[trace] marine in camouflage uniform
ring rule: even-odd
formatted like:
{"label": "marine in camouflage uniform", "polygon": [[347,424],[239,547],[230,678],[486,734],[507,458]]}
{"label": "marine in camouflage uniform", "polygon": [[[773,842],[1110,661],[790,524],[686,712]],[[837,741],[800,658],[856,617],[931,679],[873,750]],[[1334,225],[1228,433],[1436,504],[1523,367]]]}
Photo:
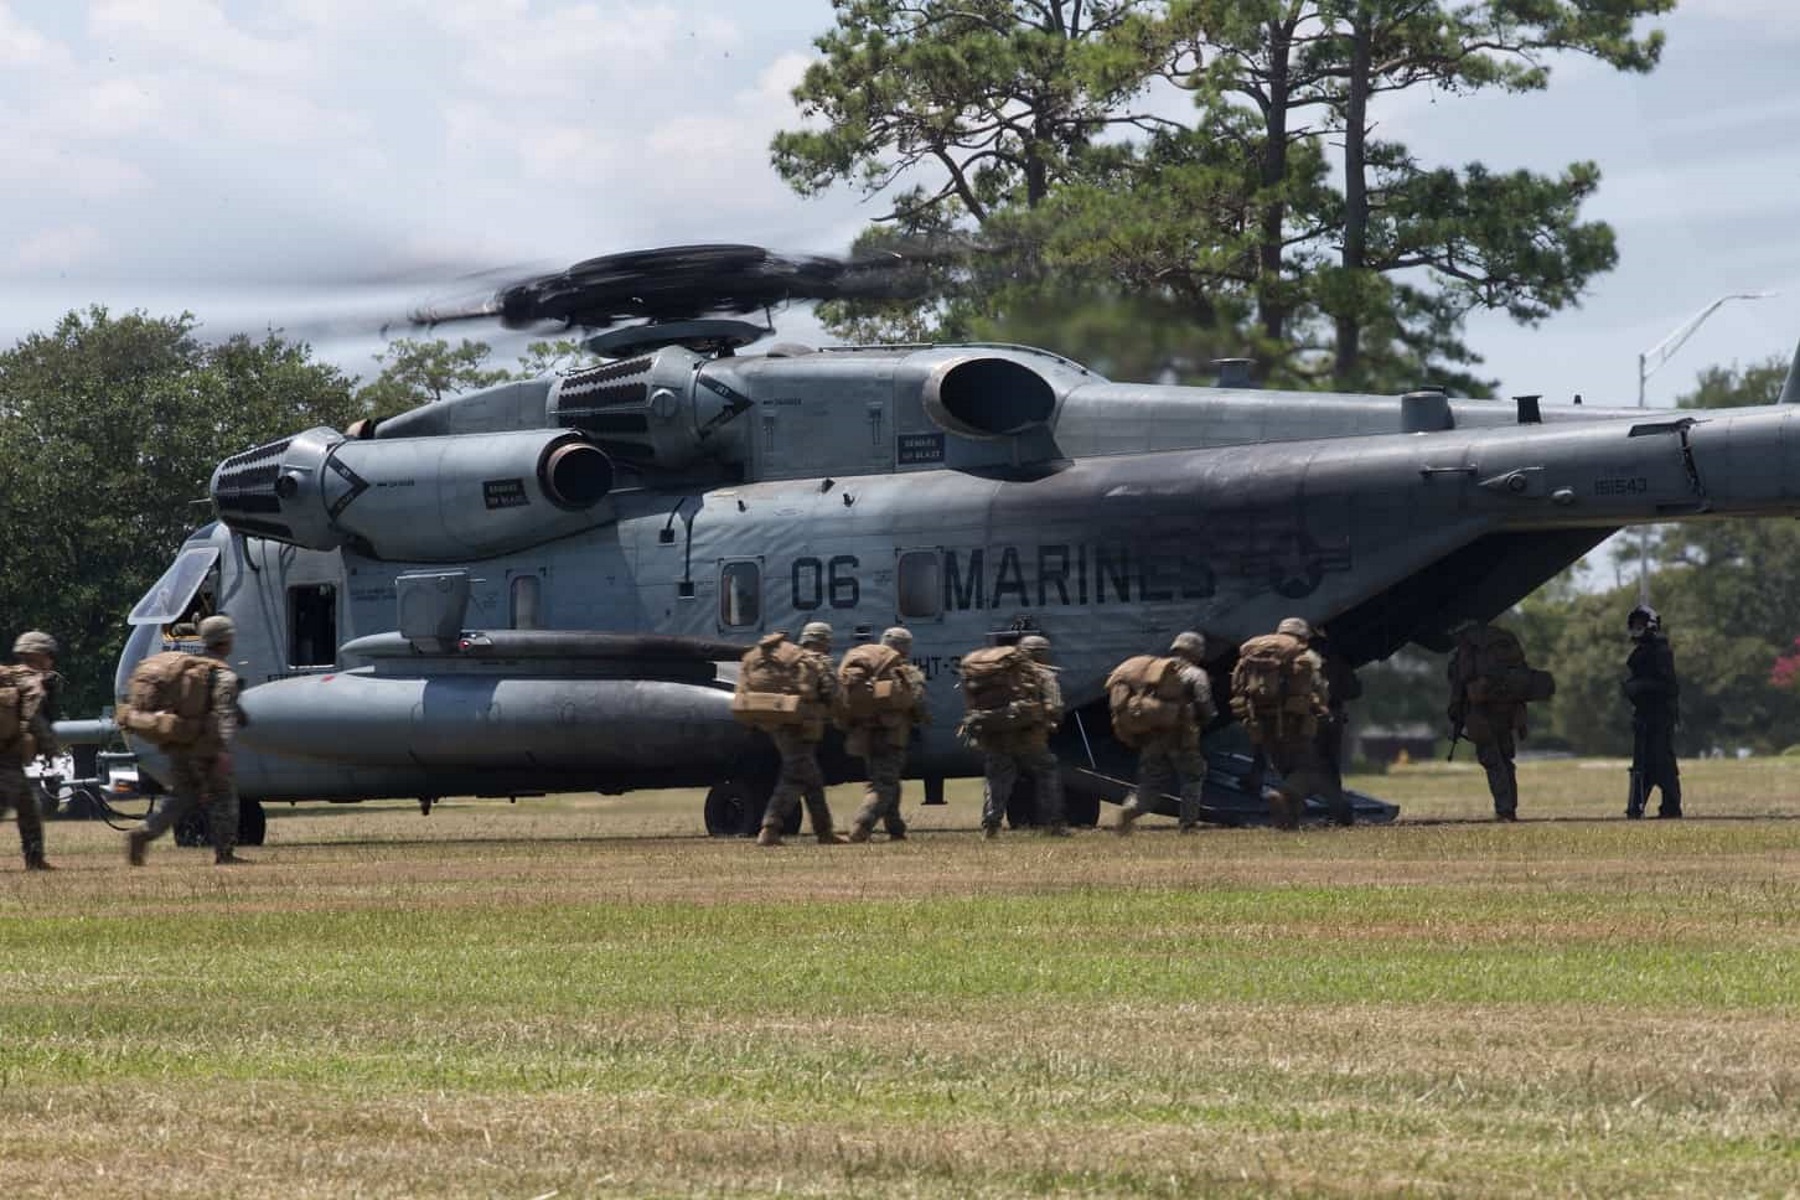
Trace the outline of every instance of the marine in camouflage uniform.
{"label": "marine in camouflage uniform", "polygon": [[36,871],[54,870],[45,855],[44,825],[36,784],[23,773],[26,762],[37,756],[53,757],[58,751],[51,721],[54,660],[58,647],[51,635],[33,630],[19,635],[13,648],[22,668],[17,686],[29,692],[25,702],[33,712],[19,738],[0,751],[0,815],[10,808],[15,813],[25,868]]}
{"label": "marine in camouflage uniform", "polygon": [[235,628],[229,617],[216,614],[200,622],[199,631],[207,656],[217,661],[211,686],[211,711],[206,732],[194,746],[170,751],[170,791],[159,799],[141,827],[127,835],[127,856],[132,865],[143,865],[146,847],[198,807],[205,811],[217,865],[236,865],[248,862],[235,854],[239,807],[230,752],[241,720],[238,702],[241,681],[226,663],[234,642]]}
{"label": "marine in camouflage uniform", "polygon": [[1038,821],[1048,836],[1065,836],[1069,833],[1063,807],[1060,765],[1048,745],[1049,734],[1061,723],[1064,709],[1058,680],[1049,660],[1051,646],[1049,640],[1036,634],[1022,637],[1017,646],[1032,658],[1036,671],[1041,721],[1031,726],[984,738],[981,745],[984,756],[985,789],[981,828],[986,839],[996,837],[1010,797],[1022,772],[1030,775],[1034,781]]}
{"label": "marine in camouflage uniform", "polygon": [[[914,701],[911,710],[882,713],[875,723],[861,724],[849,730],[845,745],[849,753],[863,757],[868,776],[863,805],[854,820],[848,841],[867,842],[877,822],[881,822],[891,840],[905,840],[907,827],[900,813],[901,781],[909,742],[914,729],[929,722],[923,674],[909,662],[903,662],[895,668],[906,675]],[[900,626],[885,630],[880,643],[904,657],[910,656],[913,640],[911,632]]]}
{"label": "marine in camouflage uniform", "polygon": [[1628,819],[1642,818],[1651,789],[1661,788],[1658,817],[1664,819],[1682,817],[1680,776],[1673,744],[1679,687],[1673,655],[1668,640],[1662,635],[1660,617],[1650,608],[1639,606],[1628,617],[1628,631],[1636,644],[1629,656],[1623,689],[1627,700],[1632,704],[1634,741],[1627,814]]}
{"label": "marine in camouflage uniform", "polygon": [[1326,763],[1319,744],[1318,722],[1329,714],[1330,701],[1323,662],[1310,647],[1315,632],[1306,620],[1291,616],[1280,621],[1275,632],[1299,639],[1309,647],[1302,654],[1310,663],[1314,687],[1310,714],[1283,714],[1272,729],[1251,723],[1249,730],[1255,750],[1248,782],[1252,795],[1263,795],[1267,771],[1272,766],[1281,779],[1275,786],[1271,807],[1277,828],[1297,830],[1307,796],[1318,795],[1326,800],[1336,825],[1351,826],[1354,814],[1339,781]]}
{"label": "marine in camouflage uniform", "polygon": [[1497,821],[1510,822],[1517,821],[1518,790],[1515,763],[1518,742],[1527,732],[1526,704],[1522,701],[1478,702],[1469,694],[1469,685],[1477,676],[1480,649],[1489,634],[1489,626],[1470,621],[1458,627],[1458,639],[1446,666],[1452,694],[1447,716],[1475,746],[1478,760],[1485,772]]}
{"label": "marine in camouflage uniform", "polygon": [[[821,719],[798,728],[785,728],[770,733],[780,756],[780,771],[756,840],[760,846],[780,846],[785,824],[803,799],[817,841],[826,844],[842,843],[845,839],[834,831],[833,819],[826,802],[823,777],[816,753],[825,728]],[[833,631],[825,622],[810,622],[803,627],[797,644],[815,658],[816,695],[810,698],[822,712],[830,712],[837,692],[836,677],[829,656]]]}
{"label": "marine in camouflage uniform", "polygon": [[1170,648],[1170,654],[1180,662],[1179,677],[1183,688],[1184,713],[1177,729],[1147,737],[1139,745],[1138,777],[1135,789],[1125,799],[1115,829],[1121,835],[1129,834],[1135,821],[1146,811],[1146,798],[1163,795],[1179,787],[1180,804],[1178,821],[1180,832],[1191,833],[1197,829],[1207,765],[1200,748],[1201,732],[1216,716],[1210,681],[1204,666],[1208,651],[1203,635],[1191,631],[1178,634]]}

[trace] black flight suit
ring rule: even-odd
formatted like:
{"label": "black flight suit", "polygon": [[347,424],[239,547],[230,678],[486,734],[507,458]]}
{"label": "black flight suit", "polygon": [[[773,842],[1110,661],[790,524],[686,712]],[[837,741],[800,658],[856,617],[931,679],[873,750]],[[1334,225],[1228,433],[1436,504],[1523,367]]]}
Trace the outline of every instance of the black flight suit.
{"label": "black flight suit", "polygon": [[1626,816],[1634,819],[1642,817],[1652,788],[1662,789],[1658,817],[1671,818],[1681,817],[1681,786],[1673,743],[1679,687],[1671,647],[1659,633],[1648,630],[1637,642],[1628,659],[1624,692],[1634,709],[1633,723],[1634,741],[1630,791]]}

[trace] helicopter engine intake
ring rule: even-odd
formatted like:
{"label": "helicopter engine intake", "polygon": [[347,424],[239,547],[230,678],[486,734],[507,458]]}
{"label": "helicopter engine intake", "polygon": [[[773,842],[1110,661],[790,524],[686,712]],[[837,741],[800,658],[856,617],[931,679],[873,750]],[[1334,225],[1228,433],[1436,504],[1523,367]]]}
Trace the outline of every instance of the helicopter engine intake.
{"label": "helicopter engine intake", "polygon": [[604,501],[615,483],[612,463],[604,451],[577,430],[543,430],[393,439],[347,439],[335,430],[321,427],[228,458],[215,469],[210,490],[220,520],[237,532],[321,551],[347,546],[376,559],[427,562],[480,558],[519,550],[605,523],[612,515]]}
{"label": "helicopter engine intake", "polygon": [[1052,383],[1032,368],[1009,357],[982,355],[958,355],[935,365],[925,382],[921,399],[928,417],[940,428],[955,435],[980,440],[1004,438],[1044,425],[1054,413],[1058,395]]}

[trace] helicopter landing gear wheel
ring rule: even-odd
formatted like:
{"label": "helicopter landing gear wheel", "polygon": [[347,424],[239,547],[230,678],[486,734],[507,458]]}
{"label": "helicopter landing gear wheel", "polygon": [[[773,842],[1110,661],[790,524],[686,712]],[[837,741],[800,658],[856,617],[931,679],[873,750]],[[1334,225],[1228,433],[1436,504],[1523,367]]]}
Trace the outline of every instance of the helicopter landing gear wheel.
{"label": "helicopter landing gear wheel", "polygon": [[[709,791],[705,800],[704,817],[708,835],[714,837],[754,837],[758,832],[772,792],[772,781],[734,777],[715,785]],[[786,823],[785,834],[790,835],[799,833],[801,813],[797,810]]]}
{"label": "helicopter landing gear wheel", "polygon": [[175,845],[183,847],[207,847],[211,845],[211,838],[207,815],[204,809],[196,809],[178,820],[171,831]]}

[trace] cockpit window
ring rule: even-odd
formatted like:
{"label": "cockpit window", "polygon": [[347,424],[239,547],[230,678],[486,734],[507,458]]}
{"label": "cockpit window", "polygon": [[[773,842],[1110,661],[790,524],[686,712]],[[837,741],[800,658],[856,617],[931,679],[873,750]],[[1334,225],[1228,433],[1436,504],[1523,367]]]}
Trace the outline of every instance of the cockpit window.
{"label": "cockpit window", "polygon": [[190,606],[220,556],[217,547],[195,547],[183,550],[171,566],[129,614],[128,623],[132,625],[166,625],[176,622],[189,612]]}

